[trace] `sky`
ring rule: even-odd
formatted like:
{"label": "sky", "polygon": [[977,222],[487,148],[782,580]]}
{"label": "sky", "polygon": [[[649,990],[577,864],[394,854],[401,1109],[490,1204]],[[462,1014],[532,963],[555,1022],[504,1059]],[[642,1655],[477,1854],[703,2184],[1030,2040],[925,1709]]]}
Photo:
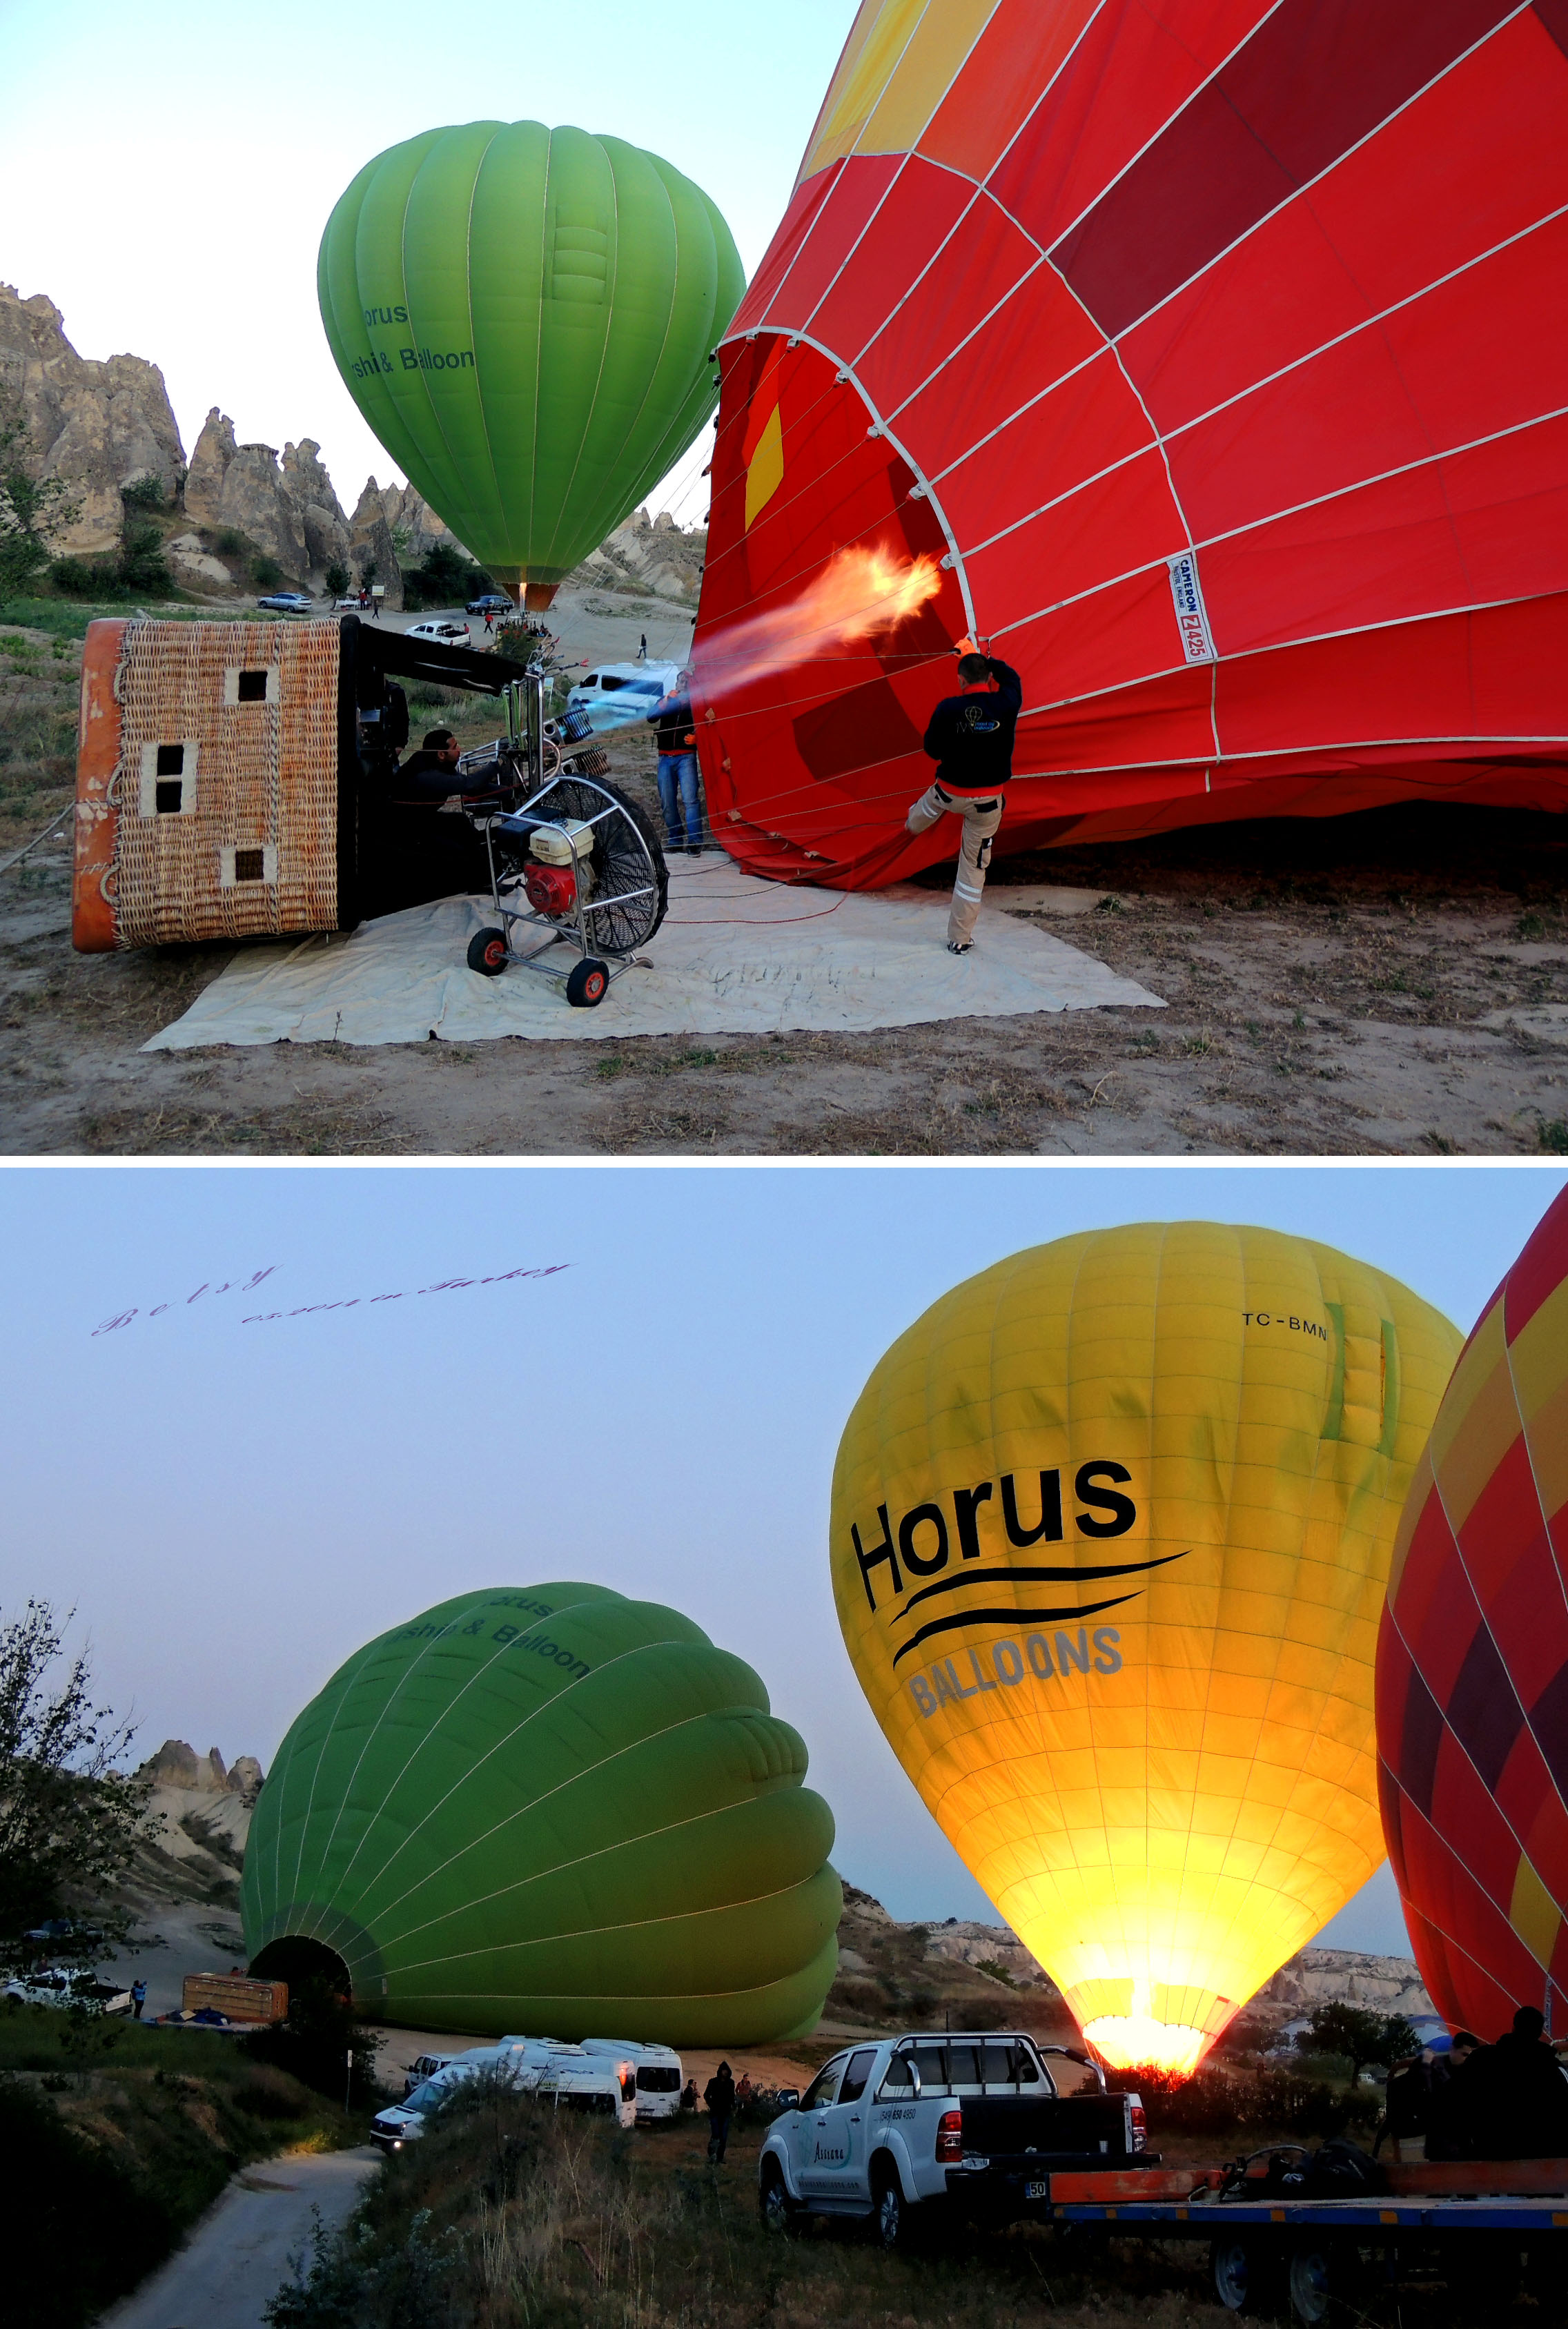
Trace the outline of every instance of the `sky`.
{"label": "sky", "polygon": [[[791,0],[788,8],[738,7],[730,0],[581,0],[554,13],[512,6],[444,12],[421,0],[331,8],[303,0],[148,1],[78,0],[61,9],[0,0],[0,85],[6,92],[5,137],[0,145],[0,280],[53,299],[81,356],[134,353],[161,365],[188,457],[211,405],[231,415],[241,442],[317,439],[344,506],[350,511],[367,476],[405,482],[359,416],[327,353],[316,301],[316,252],[330,210],[364,162],[429,127],[495,118],[578,126],[654,150],[703,186],[726,217],[750,277],[785,209],[812,124],[855,14],[855,0]],[[704,516],[707,432],[651,501],[689,525]]]}
{"label": "sky", "polygon": [[[0,1168],[0,1618],[35,1594],[76,1611],[102,1699],[140,1721],[139,1752],[173,1737],[269,1762],[292,1717],[364,1640],[463,1589],[579,1577],[681,1608],[760,1673],[776,1711],[799,1729],[839,1830],[834,1864],[904,1919],[995,1915],[904,1777],[863,1699],[836,1623],[826,1548],[832,1461],[847,1413],[886,1345],[954,1283],[1027,1244],[1124,1221],[1204,1218],[1274,1225],[1336,1245],[1401,1278],[1467,1331],[1565,1177],[1560,1167],[866,1167]],[[1339,1946],[1406,1950],[1387,1871],[1326,1932]],[[361,1306],[246,1325],[248,1316],[353,1297]],[[420,1293],[456,1276],[501,1282]]]}

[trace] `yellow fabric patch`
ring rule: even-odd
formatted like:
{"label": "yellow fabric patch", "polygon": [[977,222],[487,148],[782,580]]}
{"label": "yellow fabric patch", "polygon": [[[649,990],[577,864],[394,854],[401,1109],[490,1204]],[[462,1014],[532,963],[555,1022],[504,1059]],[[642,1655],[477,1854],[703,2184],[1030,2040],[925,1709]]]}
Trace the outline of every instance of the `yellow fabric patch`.
{"label": "yellow fabric patch", "polygon": [[797,184],[851,153],[896,153],[912,151],[999,4],[999,0],[864,0],[830,88]]}
{"label": "yellow fabric patch", "polygon": [[749,530],[755,519],[782,483],[784,468],[780,408],[776,404],[758,439],[747,471],[744,527]]}
{"label": "yellow fabric patch", "polygon": [[1527,1858],[1521,1855],[1509,1907],[1509,1921],[1514,1929],[1543,1969],[1550,1964],[1562,1920],[1562,1912]]}

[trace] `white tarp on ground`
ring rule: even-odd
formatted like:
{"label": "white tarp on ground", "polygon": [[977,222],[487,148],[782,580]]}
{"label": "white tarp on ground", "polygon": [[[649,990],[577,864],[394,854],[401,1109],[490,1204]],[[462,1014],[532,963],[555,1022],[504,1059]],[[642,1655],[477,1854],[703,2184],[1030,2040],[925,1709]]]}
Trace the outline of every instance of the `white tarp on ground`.
{"label": "white tarp on ground", "polygon": [[991,904],[983,911],[975,948],[962,958],[946,952],[947,895],[906,885],[872,894],[785,887],[742,874],[727,858],[672,861],[668,917],[647,949],[648,964],[616,980],[597,1009],[568,1006],[562,985],[577,956],[565,945],[552,949],[559,981],[515,967],[489,979],[465,966],[469,937],[495,919],[484,900],[451,899],[370,921],[348,937],[315,938],[242,948],[179,1021],[151,1039],[145,1050],[335,1040],[363,1045],[428,1040],[615,1038],[644,1034],[863,1030],[976,1015],[995,1016],[1120,1004],[1163,1008],[1160,999],[1085,953]]}

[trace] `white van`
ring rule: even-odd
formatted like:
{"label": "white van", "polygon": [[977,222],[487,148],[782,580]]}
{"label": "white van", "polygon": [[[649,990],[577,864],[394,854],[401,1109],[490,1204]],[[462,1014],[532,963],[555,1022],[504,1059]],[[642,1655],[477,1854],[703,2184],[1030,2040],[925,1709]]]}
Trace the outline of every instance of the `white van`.
{"label": "white van", "polygon": [[406,2096],[403,2103],[383,2109],[371,2123],[371,2140],[389,2155],[424,2135],[428,2117],[466,2080],[494,2072],[516,2091],[553,2098],[556,2105],[615,2114],[620,2126],[630,2127],[636,2119],[636,2068],[628,2055],[608,2060],[590,2056],[581,2048],[560,2041],[507,2036],[492,2045],[475,2048],[450,2060]]}
{"label": "white van", "polygon": [[636,2118],[643,2124],[678,2117],[683,2082],[682,2059],[674,2050],[658,2043],[589,2038],[582,2041],[582,2051],[588,2054],[618,2059],[629,2056],[636,2071]]}
{"label": "white van", "polygon": [[673,688],[681,665],[675,663],[628,663],[595,665],[568,693],[568,710],[580,709],[587,714],[597,732],[644,721],[662,696]]}

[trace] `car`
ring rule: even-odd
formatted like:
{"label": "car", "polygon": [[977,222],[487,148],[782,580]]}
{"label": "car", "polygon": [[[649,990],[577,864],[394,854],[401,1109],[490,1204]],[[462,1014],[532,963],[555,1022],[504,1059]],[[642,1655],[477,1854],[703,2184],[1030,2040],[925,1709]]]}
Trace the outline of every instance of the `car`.
{"label": "car", "polygon": [[404,2103],[425,2081],[449,2067],[458,2057],[454,2054],[424,2052],[418,2056],[405,2074]]}
{"label": "car", "polygon": [[668,663],[647,664],[595,665],[569,692],[568,708],[585,712],[597,733],[646,721],[661,697],[674,688],[680,665]]}
{"label": "car", "polygon": [[466,603],[465,613],[483,615],[486,610],[494,614],[513,611],[514,602],[504,594],[492,592],[480,595]]}
{"label": "car", "polygon": [[450,646],[461,646],[468,644],[470,635],[470,627],[466,622],[459,624],[448,618],[420,622],[410,627],[406,636],[411,638],[429,640]]}
{"label": "car", "polygon": [[[1130,2170],[1158,2163],[1146,2149],[1146,2114],[1137,2093],[1108,2092],[1100,2066],[1077,2050],[1041,2043],[1015,2030],[940,2034],[910,2033],[845,2047],[823,2066],[798,2105],[772,2121],[759,2160],[759,2202],[764,2224],[783,2230],[814,2212],[869,2219],[884,2247],[907,2245],[918,2219],[934,2224],[951,2212],[1002,2223],[1049,2211],[1052,2170]],[[1087,2093],[1063,2094],[1047,2063],[1048,2056],[1063,2057],[1094,2079]]]}
{"label": "car", "polygon": [[131,2005],[129,1992],[99,1981],[95,1972],[81,1967],[35,1967],[5,1982],[4,1994],[24,2004],[60,2007],[80,2004],[102,2013],[129,2013]]}
{"label": "car", "polygon": [[259,608],[287,613],[308,613],[314,603],[308,596],[296,591],[279,590],[260,598],[257,602]]}
{"label": "car", "polygon": [[351,593],[338,598],[335,602],[335,610],[360,610],[362,604],[359,593]]}

